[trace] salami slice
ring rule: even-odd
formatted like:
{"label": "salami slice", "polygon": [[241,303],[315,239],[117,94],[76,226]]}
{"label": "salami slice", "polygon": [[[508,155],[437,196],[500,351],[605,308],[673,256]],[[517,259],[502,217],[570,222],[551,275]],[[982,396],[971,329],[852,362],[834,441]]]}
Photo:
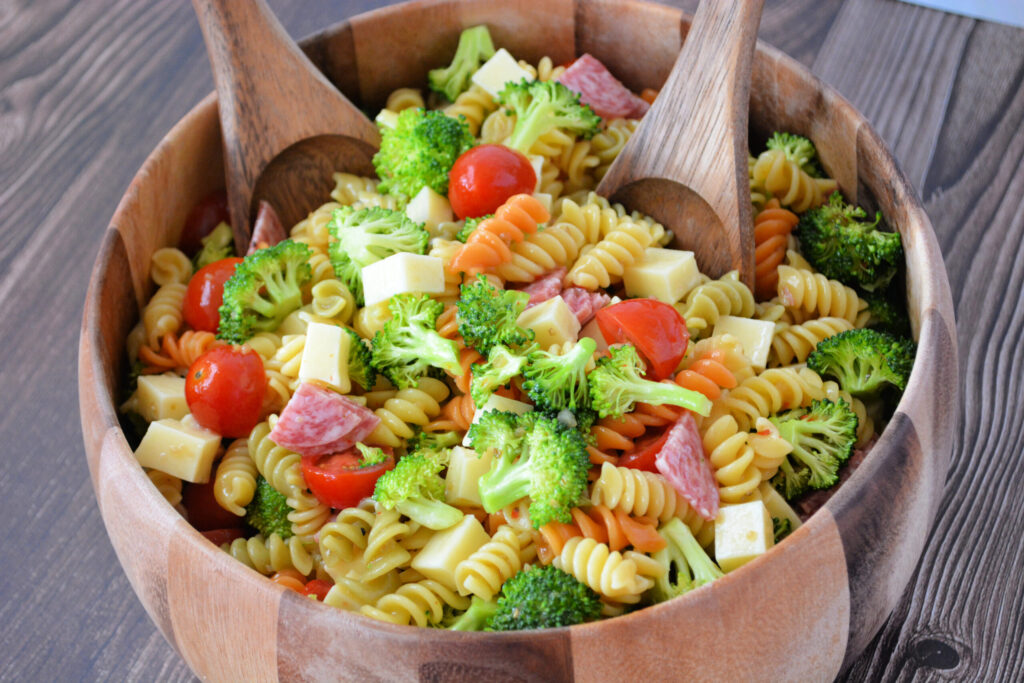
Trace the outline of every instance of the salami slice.
{"label": "salami slice", "polygon": [[612,300],[605,292],[592,292],[583,288],[574,286],[562,290],[560,294],[581,325],[584,325],[592,319],[598,310],[606,306]]}
{"label": "salami slice", "polygon": [[261,199],[247,255],[250,255],[259,249],[274,246],[286,238],[286,233],[276,212],[268,202]]}
{"label": "salami slice", "polygon": [[663,447],[655,457],[655,467],[671,483],[673,487],[690,505],[701,518],[711,521],[716,517],[720,502],[719,491],[710,465],[704,452],[702,440],[693,415],[687,411],[674,424]]}
{"label": "salami slice", "polygon": [[650,105],[627,88],[596,58],[588,54],[584,54],[574,62],[558,79],[565,86],[579,93],[581,102],[588,104],[601,118],[639,118],[646,113]]}
{"label": "salami slice", "polygon": [[543,302],[558,296],[562,289],[562,281],[567,271],[563,266],[543,276],[534,282],[522,288],[522,291],[526,292],[531,295],[526,308],[530,308]]}
{"label": "salami slice", "polygon": [[302,455],[321,455],[345,451],[365,437],[379,424],[380,420],[374,413],[335,392],[315,384],[304,382],[299,387],[289,401],[269,436],[277,444]]}

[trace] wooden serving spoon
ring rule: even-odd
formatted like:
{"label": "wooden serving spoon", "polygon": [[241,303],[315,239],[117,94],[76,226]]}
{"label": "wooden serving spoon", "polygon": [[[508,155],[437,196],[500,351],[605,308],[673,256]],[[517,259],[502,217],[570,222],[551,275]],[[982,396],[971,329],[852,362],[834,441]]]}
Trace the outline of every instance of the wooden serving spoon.
{"label": "wooden serving spoon", "polygon": [[705,0],[701,3],[670,76],[641,124],[599,184],[598,193],[654,217],[674,232],[678,246],[694,251],[702,270],[715,278],[736,268],[743,282],[753,289],[754,245],[748,174],[748,116],[751,70],[763,0]]}
{"label": "wooden serving spoon", "polygon": [[301,51],[262,0],[193,0],[214,74],[224,146],[228,200],[237,252],[244,255],[251,236],[251,221],[260,198],[271,203],[285,227],[291,227],[319,205],[333,187],[332,173],[340,169],[363,175],[373,175],[372,158],[380,143],[377,127],[326,79]]}

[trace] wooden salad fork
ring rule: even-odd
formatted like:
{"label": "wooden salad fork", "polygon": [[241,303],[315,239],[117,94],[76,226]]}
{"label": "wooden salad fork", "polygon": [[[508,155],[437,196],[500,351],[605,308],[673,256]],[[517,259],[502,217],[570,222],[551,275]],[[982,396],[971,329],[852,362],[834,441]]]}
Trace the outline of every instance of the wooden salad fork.
{"label": "wooden salad fork", "polygon": [[266,200],[275,208],[283,226],[292,226],[320,204],[333,187],[332,173],[341,169],[362,175],[373,175],[372,157],[381,142],[377,127],[320,72],[293,41],[263,0],[193,0],[214,74],[223,140],[228,202],[237,252],[244,255],[250,239],[252,222],[259,200]]}
{"label": "wooden salad fork", "polygon": [[677,247],[694,251],[702,271],[716,278],[731,270],[738,270],[742,281],[752,288],[754,277],[754,244],[748,173],[748,116],[751,70],[763,0],[705,0],[700,6],[669,77],[652,106],[599,185],[597,193],[655,218],[675,233]]}

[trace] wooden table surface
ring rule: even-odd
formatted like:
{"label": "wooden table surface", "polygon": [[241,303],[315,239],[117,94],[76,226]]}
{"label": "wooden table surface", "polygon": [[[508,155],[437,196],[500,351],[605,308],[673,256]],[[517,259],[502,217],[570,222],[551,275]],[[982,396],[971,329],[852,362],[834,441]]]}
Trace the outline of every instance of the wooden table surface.
{"label": "wooden table surface", "polygon": [[[190,4],[179,0],[0,0],[0,371],[0,385],[11,391],[0,414],[0,518],[5,522],[0,548],[0,680],[187,680],[193,675],[154,628],[132,591],[106,537],[88,476],[78,419],[76,357],[82,306],[90,267],[113,209],[141,163],[169,128],[213,86],[205,51]],[[795,56],[852,101],[874,124],[923,198],[945,257],[956,308],[961,356],[959,421],[946,489],[918,571],[883,630],[847,675],[850,680],[1021,680],[1024,674],[1024,349],[1024,40],[1024,30],[919,8],[892,0],[768,0],[761,28],[762,38]],[[271,1],[291,35],[301,36],[380,3],[351,0]],[[696,0],[678,3],[691,12]]]}

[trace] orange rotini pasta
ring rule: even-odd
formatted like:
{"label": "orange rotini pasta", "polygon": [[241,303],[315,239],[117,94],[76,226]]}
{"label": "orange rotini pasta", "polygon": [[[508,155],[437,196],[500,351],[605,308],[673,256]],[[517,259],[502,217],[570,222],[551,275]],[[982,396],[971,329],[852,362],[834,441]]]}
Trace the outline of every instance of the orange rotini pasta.
{"label": "orange rotini pasta", "polygon": [[799,220],[797,215],[790,211],[781,207],[777,198],[770,199],[754,219],[755,259],[755,294],[759,300],[770,299],[775,293],[778,280],[777,268],[784,260],[788,242],[788,237]]}
{"label": "orange rotini pasta", "polygon": [[465,245],[453,258],[450,267],[452,271],[466,273],[471,275],[492,269],[512,259],[509,243],[522,241],[525,236],[536,232],[539,224],[547,222],[550,218],[548,210],[534,197],[527,195],[517,195],[510,198],[495,211],[494,217],[480,222],[467,240]]}

